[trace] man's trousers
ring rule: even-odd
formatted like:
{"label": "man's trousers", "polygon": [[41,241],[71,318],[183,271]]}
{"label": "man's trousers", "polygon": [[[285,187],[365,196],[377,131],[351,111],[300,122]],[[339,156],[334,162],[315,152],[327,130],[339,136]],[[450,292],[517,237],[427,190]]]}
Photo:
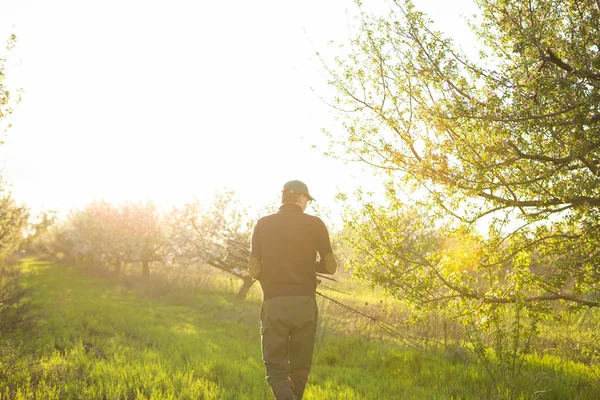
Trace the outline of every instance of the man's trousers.
{"label": "man's trousers", "polygon": [[261,321],[262,353],[266,371],[266,378],[277,400],[301,400],[311,367],[317,324],[318,312],[315,298],[307,296],[281,296],[264,301],[261,310]]}

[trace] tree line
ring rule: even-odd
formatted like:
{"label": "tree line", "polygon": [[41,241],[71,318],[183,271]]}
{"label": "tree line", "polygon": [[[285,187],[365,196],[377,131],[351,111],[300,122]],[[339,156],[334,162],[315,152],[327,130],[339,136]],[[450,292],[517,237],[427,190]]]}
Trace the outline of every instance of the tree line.
{"label": "tree line", "polygon": [[216,193],[210,202],[195,200],[166,211],[162,210],[153,202],[128,202],[116,205],[105,201],[94,201],[82,208],[72,210],[68,216],[59,221],[53,213],[43,213],[30,223],[28,236],[20,247],[22,252],[42,257],[50,257],[75,266],[103,268],[120,275],[124,264],[139,264],[141,278],[149,278],[152,266],[166,266],[184,268],[196,264],[206,264],[238,278],[243,282],[237,297],[244,299],[253,282],[246,270],[247,257],[239,253],[249,249],[254,219],[248,215],[248,209],[237,200],[233,191],[222,191]]}

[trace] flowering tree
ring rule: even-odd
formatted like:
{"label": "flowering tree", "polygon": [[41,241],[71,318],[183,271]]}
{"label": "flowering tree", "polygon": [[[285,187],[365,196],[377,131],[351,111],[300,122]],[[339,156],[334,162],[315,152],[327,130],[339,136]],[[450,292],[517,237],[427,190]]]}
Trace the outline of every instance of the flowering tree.
{"label": "flowering tree", "polygon": [[167,244],[167,240],[161,214],[158,209],[157,205],[152,202],[144,203],[130,203],[123,205],[120,209],[121,217],[121,221],[119,225],[119,230],[123,240],[124,255],[126,255],[128,260],[141,262],[142,266],[142,276],[147,277],[150,275],[150,263],[153,261],[160,261],[162,258],[160,252]]}
{"label": "flowering tree", "polygon": [[248,218],[247,211],[235,198],[234,191],[218,192],[208,205],[198,201],[191,202],[174,211],[171,218],[171,225],[172,233],[170,237],[172,248],[171,254],[178,259],[190,263],[201,262],[228,273],[242,280],[242,285],[237,295],[241,299],[245,298],[254,281],[247,272],[247,265],[253,221]]}

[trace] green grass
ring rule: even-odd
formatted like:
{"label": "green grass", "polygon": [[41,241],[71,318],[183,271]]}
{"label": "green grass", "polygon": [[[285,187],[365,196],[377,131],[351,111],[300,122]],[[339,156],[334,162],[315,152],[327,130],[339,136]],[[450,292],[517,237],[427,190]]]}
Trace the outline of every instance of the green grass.
{"label": "green grass", "polygon": [[[73,268],[30,261],[23,264],[23,282],[30,290],[29,302],[38,319],[36,329],[19,332],[18,337],[25,355],[19,360],[25,368],[0,383],[2,398],[29,399],[273,399],[265,380],[260,352],[259,321],[258,317],[260,304],[255,289],[247,301],[233,300],[235,286],[227,284],[194,288],[156,284],[143,284],[129,278],[95,277],[80,272]],[[482,366],[464,354],[446,353],[425,353],[404,348],[389,340],[377,340],[338,329],[333,324],[335,309],[321,302],[322,311],[313,367],[304,399],[476,399],[499,398],[532,399],[600,399],[594,370],[581,364],[566,362],[556,357],[532,357],[520,377],[494,388]]]}

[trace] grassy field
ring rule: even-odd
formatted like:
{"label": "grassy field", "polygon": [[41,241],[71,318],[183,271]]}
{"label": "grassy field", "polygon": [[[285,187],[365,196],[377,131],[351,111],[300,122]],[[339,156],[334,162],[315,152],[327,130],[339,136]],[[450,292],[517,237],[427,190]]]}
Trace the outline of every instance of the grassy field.
{"label": "grassy field", "polygon": [[[210,280],[194,287],[153,282],[145,283],[130,277],[93,276],[70,267],[26,260],[22,266],[22,284],[29,289],[27,302],[36,321],[33,329],[24,329],[13,334],[19,356],[8,369],[6,354],[0,353],[0,397],[9,399],[273,399],[265,380],[259,342],[259,300],[257,287],[245,301],[234,301],[235,285],[222,280],[219,284],[211,284]],[[551,356],[530,358],[522,374],[511,381],[493,385],[483,367],[464,352],[422,352],[406,348],[390,339],[378,340],[372,332],[367,335],[340,327],[338,309],[320,300],[321,316],[313,368],[306,391],[305,399],[560,399],[600,399],[597,369]]]}

